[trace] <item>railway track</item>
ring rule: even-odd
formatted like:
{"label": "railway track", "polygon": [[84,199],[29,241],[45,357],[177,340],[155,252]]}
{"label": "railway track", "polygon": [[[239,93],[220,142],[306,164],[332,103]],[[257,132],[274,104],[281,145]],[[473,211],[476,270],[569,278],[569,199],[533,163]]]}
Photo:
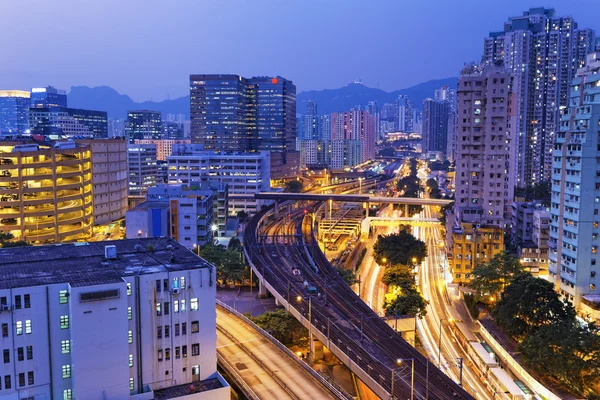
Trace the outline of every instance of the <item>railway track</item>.
{"label": "railway track", "polygon": [[[245,243],[254,264],[265,278],[282,296],[287,296],[289,304],[308,318],[309,300],[311,304],[310,321],[313,326],[345,352],[355,364],[365,371],[387,391],[391,391],[393,375],[394,379],[393,398],[404,399],[411,398],[410,358],[414,360],[414,398],[429,399],[472,399],[470,395],[434,366],[373,312],[346,284],[329,263],[319,248],[312,229],[312,217],[305,214],[304,209],[295,209],[280,220],[272,218],[269,210],[262,211],[252,220],[245,233]],[[320,295],[309,295],[304,286],[304,281],[317,288]],[[269,244],[259,243],[258,238],[273,237]],[[404,359],[403,367],[398,366],[397,359]],[[301,275],[294,275],[294,269],[301,271]],[[301,296],[300,302],[294,300],[297,294]],[[284,236],[286,244],[280,242]],[[257,224],[266,217],[261,225]]]}

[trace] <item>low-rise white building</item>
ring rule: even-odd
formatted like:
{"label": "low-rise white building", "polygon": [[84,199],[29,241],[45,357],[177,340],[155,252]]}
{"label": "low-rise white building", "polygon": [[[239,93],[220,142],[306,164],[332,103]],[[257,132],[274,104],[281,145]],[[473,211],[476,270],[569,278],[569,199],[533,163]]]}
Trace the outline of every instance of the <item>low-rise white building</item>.
{"label": "low-rise white building", "polygon": [[260,192],[270,191],[270,153],[266,151],[261,151],[249,153],[205,151],[201,144],[175,144],[173,148],[172,156],[167,157],[168,167],[168,184],[182,184],[189,185],[195,182],[202,182],[217,181],[228,185],[229,201],[229,215],[235,215],[241,210],[251,215],[260,210],[265,201],[253,199],[253,195]]}
{"label": "low-rise white building", "polygon": [[88,400],[119,399],[147,400],[179,397],[192,400],[229,399],[229,387],[216,369],[216,269],[171,238],[156,238],[20,248],[0,248],[0,309],[1,343],[4,363],[0,363],[0,399],[84,399]]}

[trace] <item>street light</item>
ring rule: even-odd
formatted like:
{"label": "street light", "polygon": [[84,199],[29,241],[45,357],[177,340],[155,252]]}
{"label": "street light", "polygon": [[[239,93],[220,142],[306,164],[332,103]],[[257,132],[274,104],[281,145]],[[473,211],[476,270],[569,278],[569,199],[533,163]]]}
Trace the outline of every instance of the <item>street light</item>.
{"label": "street light", "polygon": [[[312,354],[312,345],[313,347],[312,338],[312,321],[311,317],[312,303],[312,298],[308,297],[308,311],[309,331],[309,354]],[[300,302],[302,301],[302,296],[298,295],[297,297],[297,301]]]}
{"label": "street light", "polygon": [[360,177],[358,178],[359,182],[359,194],[362,194],[362,180],[365,178]]}
{"label": "street light", "polygon": [[[410,400],[414,400],[414,358],[398,358],[396,361],[397,364],[400,365],[407,361],[411,361],[411,395]],[[400,369],[401,368],[392,368],[391,373],[391,384],[390,399],[392,400],[395,398],[394,393],[394,383],[396,371]]]}

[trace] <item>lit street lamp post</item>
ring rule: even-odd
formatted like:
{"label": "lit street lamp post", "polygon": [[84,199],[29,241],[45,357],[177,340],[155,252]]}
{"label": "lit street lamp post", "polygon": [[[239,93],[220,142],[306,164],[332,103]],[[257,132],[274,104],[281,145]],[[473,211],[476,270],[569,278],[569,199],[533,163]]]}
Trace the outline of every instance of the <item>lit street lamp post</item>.
{"label": "lit street lamp post", "polygon": [[[414,400],[414,358],[400,358],[396,360],[396,364],[400,365],[404,362],[409,361],[411,361],[411,395],[410,400]],[[400,368],[392,368],[391,373],[391,384],[390,399],[392,400],[395,398],[394,393],[394,384],[396,371]]]}

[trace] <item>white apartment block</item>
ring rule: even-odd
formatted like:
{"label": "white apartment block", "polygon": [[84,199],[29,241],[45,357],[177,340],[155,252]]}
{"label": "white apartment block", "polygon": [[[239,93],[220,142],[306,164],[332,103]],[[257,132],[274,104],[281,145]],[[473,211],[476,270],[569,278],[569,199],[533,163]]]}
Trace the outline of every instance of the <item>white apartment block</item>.
{"label": "white apartment block", "polygon": [[253,199],[253,195],[257,193],[270,191],[270,152],[262,151],[248,153],[204,151],[202,144],[179,144],[173,146],[173,154],[167,158],[168,166],[168,183],[190,185],[194,182],[203,182],[216,181],[228,185],[229,192],[229,215],[235,215],[241,210],[251,215],[259,211],[266,201]]}
{"label": "white apartment block", "polygon": [[576,78],[572,82],[568,106],[561,111],[560,130],[556,135],[553,152],[552,177],[551,218],[548,244],[549,250],[548,277],[555,285],[556,290],[565,298],[573,303],[583,317],[596,321],[600,320],[600,239],[600,141],[598,130],[600,123],[600,53],[595,52],[588,55],[586,66],[578,70]]}
{"label": "white apartment block", "polygon": [[122,399],[140,400],[182,398],[188,400],[229,399],[229,388],[216,369],[216,355],[215,268],[172,239],[159,238],[1,249],[0,320],[3,361],[0,365],[0,399],[34,399],[89,400]]}

